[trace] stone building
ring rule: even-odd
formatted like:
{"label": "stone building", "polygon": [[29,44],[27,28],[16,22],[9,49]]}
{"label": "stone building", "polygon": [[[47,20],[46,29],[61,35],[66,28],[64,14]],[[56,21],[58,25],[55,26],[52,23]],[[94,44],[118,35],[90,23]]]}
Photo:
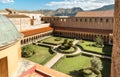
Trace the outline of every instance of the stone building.
{"label": "stone building", "polygon": [[11,14],[5,14],[7,15],[3,15],[5,16],[11,20],[11,21],[16,27],[20,32],[24,26],[25,27],[31,25],[31,21],[30,17],[25,15]]}
{"label": "stone building", "polygon": [[113,22],[113,11],[109,10],[111,11],[98,11],[88,12],[90,11],[86,12],[78,12],[76,15],[76,17],[42,17],[42,20],[46,22],[47,23],[51,23],[51,25],[54,29],[54,35],[58,36],[62,36],[76,38],[93,40],[98,36],[102,37],[103,38],[105,42],[110,43],[112,43],[112,38]]}
{"label": "stone building", "polygon": [[[22,37],[22,36],[8,19],[4,16],[0,15],[0,28],[1,26],[0,31],[0,77],[13,77],[13,75],[16,71],[18,67],[18,62],[20,61],[21,57],[21,52],[20,41]],[[12,53],[15,55],[10,54]],[[14,69],[13,67],[14,65]]]}
{"label": "stone building", "polygon": [[[21,40],[23,37],[23,35],[19,32],[18,31],[14,25],[7,17],[0,15],[0,77],[60,77],[58,76],[65,77],[71,77],[71,76],[64,74],[48,68],[38,64],[32,62],[24,59],[22,58],[21,57]],[[23,43],[27,44],[26,43],[35,41],[39,38],[42,37],[49,35],[52,30],[52,28],[48,27],[46,28],[37,29],[21,32],[23,33],[25,37],[23,42],[22,43]]]}

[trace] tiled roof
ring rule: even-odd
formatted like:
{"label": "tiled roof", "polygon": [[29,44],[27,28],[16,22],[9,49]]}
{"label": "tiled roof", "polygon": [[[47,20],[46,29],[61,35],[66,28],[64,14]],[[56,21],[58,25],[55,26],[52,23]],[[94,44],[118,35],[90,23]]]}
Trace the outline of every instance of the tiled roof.
{"label": "tiled roof", "polygon": [[9,14],[7,15],[3,15],[9,18],[31,18],[29,16],[23,15],[13,14]]}
{"label": "tiled roof", "polygon": [[112,30],[108,30],[98,29],[93,29],[81,28],[77,28],[65,27],[55,27],[55,30],[58,30],[69,31],[82,32],[94,33],[107,34],[112,33]]}
{"label": "tiled roof", "polygon": [[76,17],[113,17],[114,13],[114,11],[113,10],[109,10],[107,11],[91,11],[79,12],[76,14]]}
{"label": "tiled roof", "polygon": [[49,27],[44,27],[46,28],[41,28],[37,29],[29,30],[21,32],[22,33],[23,33],[25,37],[37,34],[48,31],[53,30],[53,28]]}

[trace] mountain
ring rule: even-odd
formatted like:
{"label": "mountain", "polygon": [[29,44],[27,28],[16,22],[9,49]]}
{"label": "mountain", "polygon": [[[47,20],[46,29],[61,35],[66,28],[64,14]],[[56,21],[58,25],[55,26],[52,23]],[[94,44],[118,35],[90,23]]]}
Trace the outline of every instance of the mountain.
{"label": "mountain", "polygon": [[45,15],[46,16],[75,16],[77,12],[82,11],[84,10],[78,7],[76,7],[74,8],[69,9],[71,8],[64,9],[66,8],[60,8],[56,10],[42,10],[32,11],[35,12],[39,12]]}
{"label": "mountain", "polygon": [[114,10],[114,4],[110,4],[112,5],[106,5],[100,8],[94,9],[90,11],[99,11],[110,10]]}
{"label": "mountain", "polygon": [[75,7],[70,9],[68,8],[69,9],[60,8],[56,10],[54,16],[75,16],[77,12],[82,11],[84,10],[78,7]]}

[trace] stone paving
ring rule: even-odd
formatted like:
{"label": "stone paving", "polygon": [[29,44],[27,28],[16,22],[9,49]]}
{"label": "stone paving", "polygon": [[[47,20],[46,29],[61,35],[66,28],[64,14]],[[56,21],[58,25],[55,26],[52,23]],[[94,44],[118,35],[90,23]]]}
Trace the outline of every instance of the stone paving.
{"label": "stone paving", "polygon": [[51,68],[60,58],[64,56],[64,54],[56,53],[58,54],[54,57],[48,62],[43,66],[45,66],[49,68]]}

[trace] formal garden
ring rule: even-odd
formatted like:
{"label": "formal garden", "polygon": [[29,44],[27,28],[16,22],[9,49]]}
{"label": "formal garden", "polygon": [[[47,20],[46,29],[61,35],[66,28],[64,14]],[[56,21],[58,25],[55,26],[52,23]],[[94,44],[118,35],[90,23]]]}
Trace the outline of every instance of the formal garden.
{"label": "formal garden", "polygon": [[[44,65],[53,58],[58,54],[56,53],[64,54],[64,56],[59,59],[51,68],[61,72],[65,73],[74,77],[110,77],[110,70],[111,60],[107,59],[101,59],[97,57],[83,53],[81,52],[87,52],[95,54],[110,56],[112,51],[112,46],[110,45],[104,45],[104,43],[102,39],[98,37],[94,41],[78,40],[78,42],[76,44],[72,43],[76,40],[74,39],[62,37],[58,37],[52,36],[45,39],[43,39],[35,43],[27,45],[23,47],[22,48],[22,57],[23,57],[36,63]],[[78,52],[78,48],[83,50],[79,53],[75,54],[77,50]]]}
{"label": "formal garden", "polygon": [[[84,55],[78,55],[80,56],[71,57],[67,57],[65,56],[60,59],[52,68],[53,69],[54,69],[61,72],[65,73],[72,76],[73,77],[96,77],[98,75],[99,75],[98,77],[110,77],[110,70],[111,64],[110,60],[102,59],[100,59],[102,60],[98,62],[98,65],[97,64],[93,64],[97,67],[94,69],[92,69],[91,63],[92,57],[91,57]],[[100,70],[95,69],[97,68],[99,67]],[[103,67],[102,69],[100,68]]]}
{"label": "formal garden", "polygon": [[[96,44],[96,42],[92,41],[80,40],[78,44],[76,45],[78,46],[84,51],[93,53],[97,53],[98,54],[111,56],[112,50],[112,45],[108,45],[104,44],[103,46],[103,42],[101,43],[100,44],[98,43],[97,42],[98,46]],[[99,42],[100,39],[100,43],[102,40],[99,38],[95,40]]]}

